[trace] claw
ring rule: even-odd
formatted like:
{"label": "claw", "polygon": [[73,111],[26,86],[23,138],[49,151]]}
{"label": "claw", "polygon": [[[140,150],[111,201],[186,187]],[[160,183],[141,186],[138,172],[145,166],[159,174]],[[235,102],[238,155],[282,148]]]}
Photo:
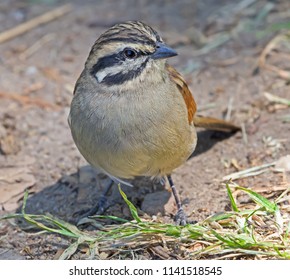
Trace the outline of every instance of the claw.
{"label": "claw", "polygon": [[74,212],[74,216],[79,216],[79,220],[86,218],[90,216],[97,215],[102,215],[106,210],[109,206],[107,202],[107,195],[112,186],[114,182],[112,180],[109,185],[106,187],[104,192],[98,200],[96,204],[93,208],[86,210],[81,210],[75,213]]}
{"label": "claw", "polygon": [[177,213],[175,217],[175,221],[177,225],[180,225],[185,226],[187,223],[187,217],[183,209],[184,208],[179,208]]}

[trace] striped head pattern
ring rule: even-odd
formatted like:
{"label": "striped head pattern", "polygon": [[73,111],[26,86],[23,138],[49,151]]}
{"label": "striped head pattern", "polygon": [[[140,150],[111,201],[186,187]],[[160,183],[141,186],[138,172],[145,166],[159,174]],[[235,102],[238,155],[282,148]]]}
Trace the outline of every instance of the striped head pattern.
{"label": "striped head pattern", "polygon": [[151,67],[153,63],[158,63],[157,60],[166,58],[177,55],[175,51],[166,45],[164,43],[161,38],[155,30],[149,26],[139,21],[128,21],[128,22],[117,24],[110,28],[98,38],[92,48],[86,63],[86,67],[100,84],[107,86],[112,86],[121,85],[138,77],[147,68]]}

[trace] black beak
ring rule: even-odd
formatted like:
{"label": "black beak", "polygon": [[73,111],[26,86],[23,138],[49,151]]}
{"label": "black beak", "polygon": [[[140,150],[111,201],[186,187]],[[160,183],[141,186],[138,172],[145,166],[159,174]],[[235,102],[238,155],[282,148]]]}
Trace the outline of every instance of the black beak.
{"label": "black beak", "polygon": [[163,59],[175,56],[177,55],[177,52],[163,43],[157,43],[156,51],[153,53],[151,57],[154,59]]}

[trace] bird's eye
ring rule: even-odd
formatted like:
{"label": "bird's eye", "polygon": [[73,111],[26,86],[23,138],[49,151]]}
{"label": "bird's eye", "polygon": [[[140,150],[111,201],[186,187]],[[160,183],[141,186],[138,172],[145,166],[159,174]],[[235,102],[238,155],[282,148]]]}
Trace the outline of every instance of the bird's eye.
{"label": "bird's eye", "polygon": [[137,57],[137,52],[135,50],[131,49],[127,48],[129,49],[125,49],[124,52],[124,54],[126,58],[132,59],[136,57]]}

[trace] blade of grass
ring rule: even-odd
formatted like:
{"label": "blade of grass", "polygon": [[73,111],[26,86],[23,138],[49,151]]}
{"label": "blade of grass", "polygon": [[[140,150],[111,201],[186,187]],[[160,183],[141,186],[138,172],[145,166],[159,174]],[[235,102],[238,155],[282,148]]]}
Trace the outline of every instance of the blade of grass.
{"label": "blade of grass", "polygon": [[277,211],[278,207],[277,204],[273,203],[266,198],[259,194],[249,189],[239,186],[235,186],[235,188],[243,191],[249,195],[257,204],[265,208],[266,210],[267,211],[273,214]]}
{"label": "blade of grass", "polygon": [[172,226],[174,225],[170,226],[169,226],[166,231],[166,235],[179,237],[181,234],[181,229],[177,226]]}
{"label": "blade of grass", "polygon": [[239,210],[237,206],[236,202],[232,194],[232,192],[229,186],[229,183],[226,183],[227,194],[228,194],[230,200],[231,206],[233,210],[233,211],[238,212],[239,212]]}
{"label": "blade of grass", "polygon": [[[29,223],[39,228],[49,232],[55,233],[69,237],[78,238],[81,236],[86,236],[87,241],[92,241],[95,239],[90,236],[81,232],[77,227],[64,221],[45,215],[33,215],[28,214],[25,212],[25,208],[27,203],[28,195],[28,191],[26,190],[24,194],[23,205],[21,211],[21,216],[17,215],[17,217],[21,217],[23,218]],[[50,226],[48,226],[41,222],[40,222],[36,220],[40,220],[48,222]]]}
{"label": "blade of grass", "polygon": [[264,96],[271,102],[282,104],[289,106],[290,106],[290,100],[288,99],[284,99],[286,98],[279,97],[267,92],[264,92]]}
{"label": "blade of grass", "polygon": [[45,220],[47,220],[51,222],[57,226],[60,226],[60,229],[57,229],[50,227],[47,226],[33,218],[33,216],[35,217],[35,215],[34,215],[32,216],[28,214],[25,213],[25,209],[28,197],[28,191],[26,190],[24,194],[23,205],[21,211],[21,213],[24,219],[31,224],[36,226],[37,227],[47,231],[64,235],[71,237],[77,238],[77,235],[74,233],[68,230],[60,223],[55,220],[52,220],[48,217],[44,215],[38,215],[37,218],[41,218]]}
{"label": "blade of grass", "polygon": [[232,212],[228,212],[226,213],[218,213],[208,217],[202,222],[205,223],[210,223],[214,221],[219,221],[227,219],[232,217],[236,215],[236,213]]}
{"label": "blade of grass", "polygon": [[260,174],[266,171],[267,168],[275,165],[276,163],[277,162],[273,162],[271,163],[270,163],[259,166],[252,167],[241,171],[235,172],[231,174],[227,175],[222,178],[223,181],[234,180],[246,177],[259,175]]}
{"label": "blade of grass", "polygon": [[76,242],[72,243],[70,246],[65,249],[59,258],[61,260],[66,260],[70,258],[77,250],[80,244],[84,243],[85,241],[84,239],[78,238]]}
{"label": "blade of grass", "polygon": [[[37,227],[49,232],[60,234],[66,237],[73,237],[74,241],[61,255],[61,259],[68,259],[75,253],[81,244],[89,246],[90,250],[90,258],[94,257],[95,252],[104,251],[113,252],[120,255],[124,250],[145,249],[160,243],[160,242],[169,248],[174,248],[179,244],[184,244],[184,246],[180,246],[187,256],[201,257],[212,256],[217,257],[222,255],[226,258],[227,254],[230,258],[242,251],[246,255],[247,250],[255,255],[289,259],[290,255],[288,247],[289,243],[289,227],[281,228],[283,232],[278,235],[273,232],[273,225],[277,224],[281,225],[281,214],[277,205],[271,202],[267,199],[252,191],[234,184],[227,183],[227,191],[232,197],[232,207],[234,211],[216,214],[194,225],[190,224],[182,227],[173,225],[143,220],[139,218],[136,207],[129,201],[126,195],[119,186],[120,193],[127,204],[131,212],[134,219],[132,222],[113,216],[100,216],[103,218],[110,218],[119,224],[105,225],[98,230],[90,233],[90,235],[67,223],[51,216],[43,215],[34,215],[25,213],[25,208],[28,194],[26,194],[22,214],[16,214],[8,216],[2,218],[22,217],[29,220]],[[260,208],[256,209],[239,210],[233,197],[231,189],[233,186],[247,193]],[[266,222],[271,224],[267,227],[260,227],[250,219],[254,213]],[[202,249],[192,252],[193,245],[197,241],[202,244]],[[213,222],[220,222],[217,228]]]}
{"label": "blade of grass", "polygon": [[109,219],[117,222],[126,223],[132,223],[129,220],[121,218],[115,216],[107,215],[93,215],[95,216],[91,216],[89,217],[93,219],[94,218],[105,219]]}
{"label": "blade of grass", "polygon": [[282,217],[281,213],[278,207],[277,208],[274,214],[275,219],[279,234],[281,235],[283,232],[283,227],[284,221]]}
{"label": "blade of grass", "polygon": [[140,218],[139,217],[136,207],[129,201],[126,195],[122,190],[120,186],[120,184],[118,185],[119,191],[124,200],[128,206],[132,216],[135,220],[137,223],[141,223],[142,222]]}

